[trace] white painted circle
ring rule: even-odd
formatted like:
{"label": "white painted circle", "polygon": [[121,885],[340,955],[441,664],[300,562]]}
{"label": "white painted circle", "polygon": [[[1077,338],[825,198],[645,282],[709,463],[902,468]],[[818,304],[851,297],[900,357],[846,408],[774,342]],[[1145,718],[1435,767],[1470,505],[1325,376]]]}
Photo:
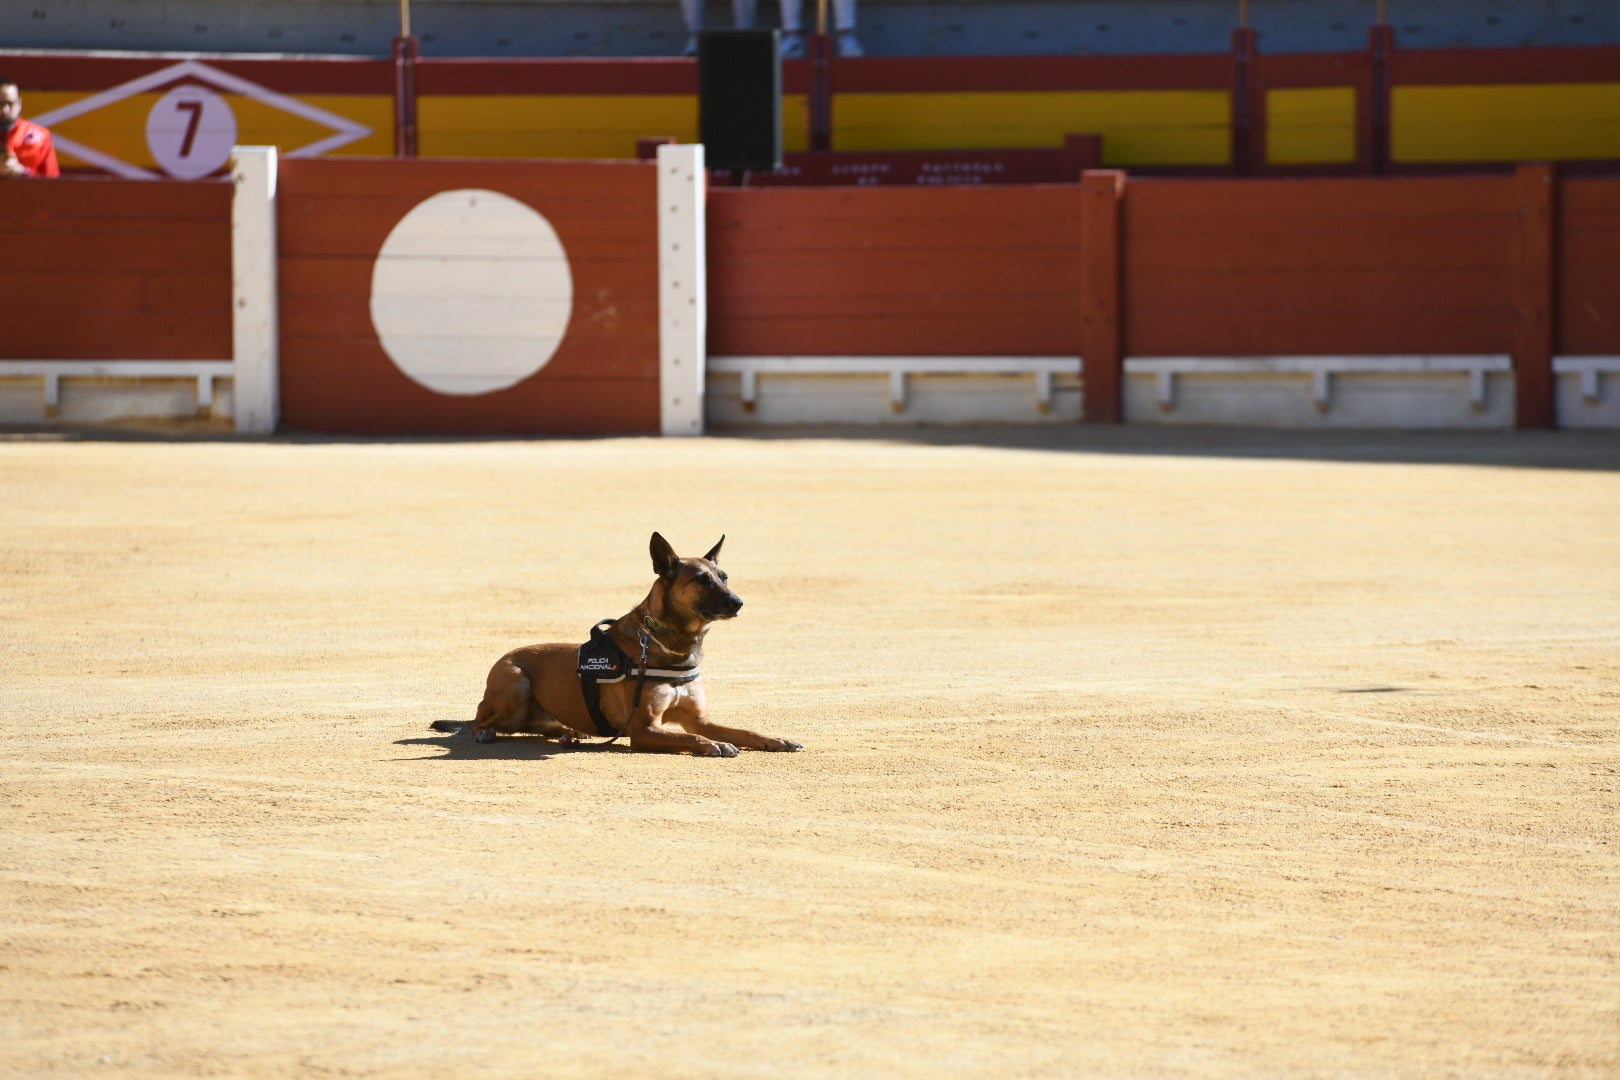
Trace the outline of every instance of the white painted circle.
{"label": "white painted circle", "polygon": [[373,266],[370,302],[372,322],[385,353],[406,376],[431,390],[448,395],[477,395],[511,387],[542,369],[559,348],[572,314],[573,284],[567,255],[551,223],[533,209],[506,195],[487,190],[463,189],[438,193],[415,206],[392,228]]}
{"label": "white painted circle", "polygon": [[170,175],[180,179],[195,179],[210,175],[226,165],[237,140],[237,123],[232,109],[222,96],[203,86],[187,85],[173,89],[154,104],[147,117],[146,140],[154,159]]}

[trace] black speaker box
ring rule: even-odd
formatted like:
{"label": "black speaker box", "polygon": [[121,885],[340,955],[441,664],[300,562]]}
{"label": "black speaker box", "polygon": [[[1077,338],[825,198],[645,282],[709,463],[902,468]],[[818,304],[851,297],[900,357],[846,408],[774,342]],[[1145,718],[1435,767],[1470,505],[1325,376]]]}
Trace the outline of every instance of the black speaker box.
{"label": "black speaker box", "polygon": [[781,68],[778,32],[774,30],[730,30],[701,32],[698,51],[700,141],[705,145],[705,160],[708,168],[756,171],[780,168],[782,160]]}

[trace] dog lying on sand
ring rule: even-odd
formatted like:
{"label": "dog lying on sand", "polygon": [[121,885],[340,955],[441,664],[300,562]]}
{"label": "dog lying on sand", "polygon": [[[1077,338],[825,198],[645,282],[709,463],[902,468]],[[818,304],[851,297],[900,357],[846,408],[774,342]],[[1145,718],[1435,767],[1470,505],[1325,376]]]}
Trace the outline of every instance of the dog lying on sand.
{"label": "dog lying on sand", "polygon": [[[627,736],[632,750],[687,752],[701,756],[734,757],[741,748],[774,751],[802,751],[801,743],[711,721],[699,666],[705,637],[712,623],[735,617],[744,604],[717,563],[724,537],[701,558],[680,558],[662,536],[654,531],[649,547],[656,578],[646,599],[622,617],[597,624],[586,644],[549,643],[521,647],[506,654],[493,666],[469,733],[479,742],[490,742],[499,734],[532,733],[572,743],[581,735]],[[461,732],[470,726],[451,721],[435,721],[435,730]]]}

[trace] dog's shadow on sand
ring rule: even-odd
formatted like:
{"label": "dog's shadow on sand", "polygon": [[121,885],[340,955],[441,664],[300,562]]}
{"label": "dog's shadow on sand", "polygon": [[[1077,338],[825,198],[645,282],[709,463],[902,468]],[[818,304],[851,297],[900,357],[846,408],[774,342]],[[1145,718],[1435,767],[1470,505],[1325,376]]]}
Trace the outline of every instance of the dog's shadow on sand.
{"label": "dog's shadow on sand", "polygon": [[444,733],[396,740],[394,746],[436,747],[445,752],[392,759],[398,761],[449,761],[494,760],[543,761],[575,754],[615,753],[631,753],[630,747],[622,743],[580,743],[571,746],[533,736],[501,736],[491,743],[477,743],[468,735]]}

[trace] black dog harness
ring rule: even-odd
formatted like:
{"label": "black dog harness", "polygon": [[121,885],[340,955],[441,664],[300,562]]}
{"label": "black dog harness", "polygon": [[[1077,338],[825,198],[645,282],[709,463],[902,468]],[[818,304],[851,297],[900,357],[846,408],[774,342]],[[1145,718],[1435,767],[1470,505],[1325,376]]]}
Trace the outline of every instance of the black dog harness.
{"label": "black dog harness", "polygon": [[688,684],[700,677],[697,666],[676,668],[648,668],[647,660],[650,635],[645,622],[638,634],[641,653],[638,663],[633,666],[629,656],[617,645],[609,632],[617,620],[606,619],[592,627],[589,641],[578,648],[577,669],[587,710],[599,735],[614,740],[623,734],[607,721],[601,709],[599,686],[625,681],[634,666],[637,681],[632,706],[632,714],[639,706],[645,681],[650,679],[672,685]]}

